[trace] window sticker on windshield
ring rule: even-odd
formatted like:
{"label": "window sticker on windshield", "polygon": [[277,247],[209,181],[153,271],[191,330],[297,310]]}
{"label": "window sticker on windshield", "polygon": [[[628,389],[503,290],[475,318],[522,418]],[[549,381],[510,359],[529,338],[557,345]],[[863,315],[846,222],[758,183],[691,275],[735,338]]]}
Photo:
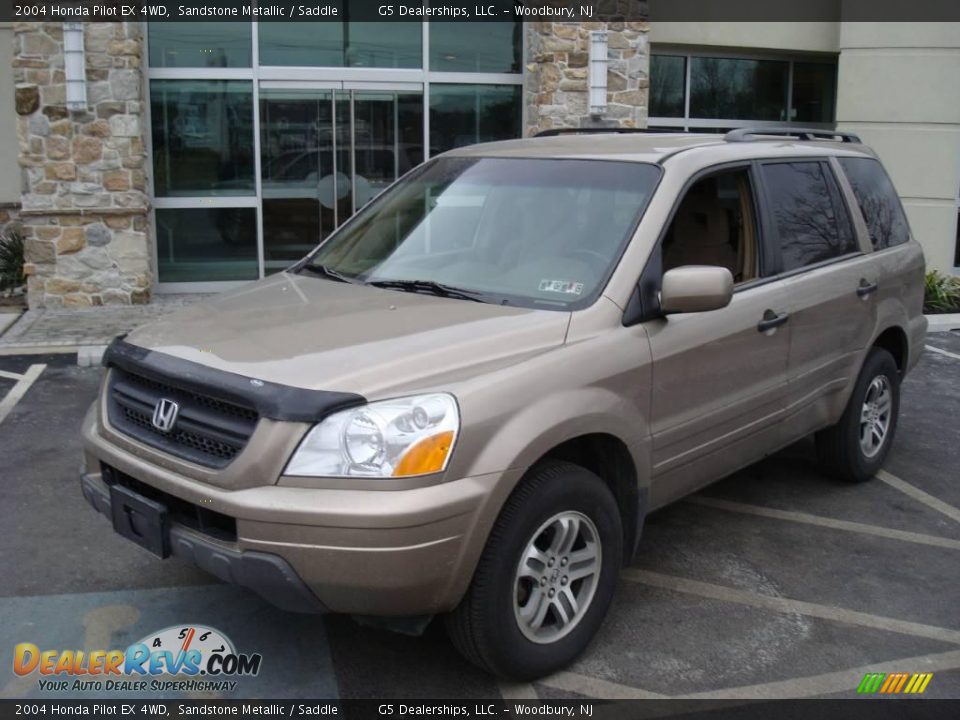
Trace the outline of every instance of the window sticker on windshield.
{"label": "window sticker on windshield", "polygon": [[584,284],[580,282],[567,281],[563,280],[559,280],[541,279],[538,290],[541,292],[551,292],[567,294],[581,295],[584,288]]}

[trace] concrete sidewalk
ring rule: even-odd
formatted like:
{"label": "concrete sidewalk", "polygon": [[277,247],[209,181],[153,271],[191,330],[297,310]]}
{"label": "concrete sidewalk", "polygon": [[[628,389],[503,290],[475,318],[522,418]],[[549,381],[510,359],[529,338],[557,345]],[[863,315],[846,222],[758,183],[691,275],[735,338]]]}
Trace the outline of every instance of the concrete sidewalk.
{"label": "concrete sidewalk", "polygon": [[22,354],[36,352],[80,352],[103,348],[116,336],[127,332],[140,325],[158,319],[210,295],[193,294],[189,295],[156,295],[149,305],[115,306],[81,309],[47,309],[27,310],[0,338],[0,355]]}

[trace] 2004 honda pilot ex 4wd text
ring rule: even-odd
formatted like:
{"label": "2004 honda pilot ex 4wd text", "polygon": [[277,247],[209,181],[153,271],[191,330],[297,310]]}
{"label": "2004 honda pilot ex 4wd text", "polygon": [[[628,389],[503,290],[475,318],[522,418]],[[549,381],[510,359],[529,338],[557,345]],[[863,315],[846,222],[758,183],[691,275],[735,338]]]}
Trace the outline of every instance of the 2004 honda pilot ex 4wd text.
{"label": "2004 honda pilot ex 4wd text", "polygon": [[894,438],[901,379],[918,360],[927,324],[921,312],[924,261],[890,181],[874,155],[851,134],[740,129],[725,136],[579,132],[475,146],[446,153],[409,172],[292,268],[136,330],[107,349],[102,393],[84,422],[83,494],[120,534],[161,556],[178,555],[289,610],[401,617],[444,614],[452,641],[472,662],[502,676],[531,679],[565,666],[585,648],[607,611],[622,566],[634,556],[644,515],[813,432],[824,468],[842,481],[864,481],[877,472]]}

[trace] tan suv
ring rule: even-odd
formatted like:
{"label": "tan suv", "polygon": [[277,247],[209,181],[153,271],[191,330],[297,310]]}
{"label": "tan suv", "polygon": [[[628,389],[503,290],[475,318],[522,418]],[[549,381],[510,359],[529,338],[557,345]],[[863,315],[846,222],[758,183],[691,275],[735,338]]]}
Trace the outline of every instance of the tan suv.
{"label": "tan suv", "polygon": [[607,611],[621,568],[635,553],[645,515],[813,432],[824,468],[842,481],[863,482],[878,470],[894,438],[901,379],[917,362],[927,324],[921,312],[924,262],[890,181],[872,152],[849,133],[738,130],[725,135],[574,133],[469,147],[444,154],[409,172],[291,269],[148,325],[109,346],[102,393],[85,420],[83,494],[120,534],[162,557],[177,555],[286,609],[400,618],[445,613],[452,641],[473,663],[505,677],[534,678],[561,668],[583,651]]}

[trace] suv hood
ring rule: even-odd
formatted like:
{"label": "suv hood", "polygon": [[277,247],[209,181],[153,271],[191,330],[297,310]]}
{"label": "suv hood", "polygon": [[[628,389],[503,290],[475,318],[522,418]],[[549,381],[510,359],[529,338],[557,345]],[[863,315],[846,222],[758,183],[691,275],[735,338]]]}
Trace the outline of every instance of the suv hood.
{"label": "suv hood", "polygon": [[343,283],[320,278],[283,273],[220,295],[132,331],[126,339],[129,343],[232,373],[302,388],[357,393],[373,399],[390,391],[436,388],[436,383],[465,379],[563,344],[570,317],[570,313],[502,306]]}

